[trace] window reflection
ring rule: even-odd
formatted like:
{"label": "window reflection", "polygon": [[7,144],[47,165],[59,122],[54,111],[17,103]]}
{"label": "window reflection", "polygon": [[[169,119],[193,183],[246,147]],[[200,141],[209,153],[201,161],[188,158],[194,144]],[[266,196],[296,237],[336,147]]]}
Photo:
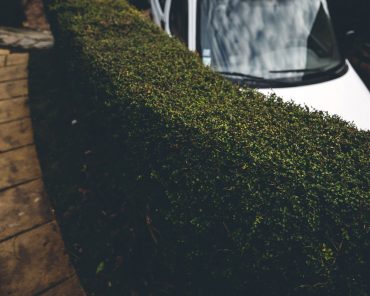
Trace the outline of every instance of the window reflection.
{"label": "window reflection", "polygon": [[199,0],[199,18],[198,27],[199,41],[198,48],[205,64],[209,65],[217,71],[239,73],[271,79],[292,78],[301,79],[309,73],[321,72],[339,65],[342,61],[338,51],[328,11],[326,2],[322,0]]}

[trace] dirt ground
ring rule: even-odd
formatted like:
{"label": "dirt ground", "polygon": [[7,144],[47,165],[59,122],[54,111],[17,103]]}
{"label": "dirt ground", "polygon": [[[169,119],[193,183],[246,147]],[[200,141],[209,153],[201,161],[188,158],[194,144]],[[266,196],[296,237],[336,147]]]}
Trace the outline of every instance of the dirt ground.
{"label": "dirt ground", "polygon": [[31,29],[42,30],[49,30],[50,28],[45,16],[43,3],[42,0],[22,0],[24,9],[25,19],[23,22],[23,26]]}

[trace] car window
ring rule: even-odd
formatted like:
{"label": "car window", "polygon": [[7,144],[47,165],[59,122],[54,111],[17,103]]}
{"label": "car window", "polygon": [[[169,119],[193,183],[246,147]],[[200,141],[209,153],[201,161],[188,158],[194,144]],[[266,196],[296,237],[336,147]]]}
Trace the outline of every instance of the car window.
{"label": "car window", "polygon": [[198,42],[198,50],[203,58],[203,63],[222,73],[236,73],[269,79],[284,79],[290,81],[301,81],[322,75],[333,69],[337,69],[343,62],[338,50],[326,0],[235,0],[231,1],[219,0],[198,0],[199,9]]}
{"label": "car window", "polygon": [[188,43],[188,1],[186,0],[172,0],[171,6],[170,9],[169,22],[170,30],[172,35],[177,37],[187,45]]}

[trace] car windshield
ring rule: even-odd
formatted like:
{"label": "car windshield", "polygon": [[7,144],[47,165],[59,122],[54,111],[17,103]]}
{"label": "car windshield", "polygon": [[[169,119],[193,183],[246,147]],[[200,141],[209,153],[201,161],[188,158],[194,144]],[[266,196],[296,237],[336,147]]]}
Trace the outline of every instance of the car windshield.
{"label": "car windshield", "polygon": [[319,75],[339,66],[343,63],[337,47],[326,0],[198,0],[198,49],[204,64],[209,65],[217,71],[222,73],[250,77],[257,77],[270,80],[300,81],[314,74]]}

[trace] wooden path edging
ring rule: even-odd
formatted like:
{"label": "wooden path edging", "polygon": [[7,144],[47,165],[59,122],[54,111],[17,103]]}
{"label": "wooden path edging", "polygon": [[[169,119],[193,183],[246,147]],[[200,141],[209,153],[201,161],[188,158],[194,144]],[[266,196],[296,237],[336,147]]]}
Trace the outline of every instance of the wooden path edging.
{"label": "wooden path edging", "polygon": [[11,53],[7,50],[0,49],[0,296],[34,296],[38,295],[49,296],[85,296],[84,292],[73,268],[70,263],[54,214],[44,190],[41,171],[34,143],[28,103],[28,53]]}

